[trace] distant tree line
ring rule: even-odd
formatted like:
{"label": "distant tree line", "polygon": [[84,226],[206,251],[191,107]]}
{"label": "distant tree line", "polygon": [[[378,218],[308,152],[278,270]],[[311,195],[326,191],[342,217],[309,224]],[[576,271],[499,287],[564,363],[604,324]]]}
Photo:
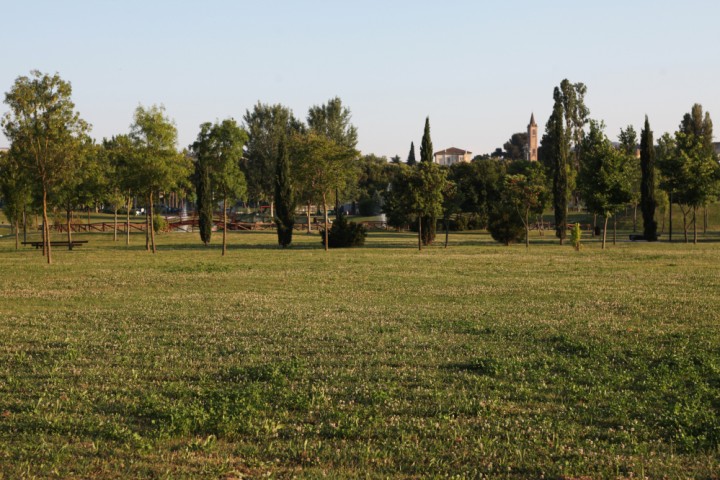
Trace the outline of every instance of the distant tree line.
{"label": "distant tree line", "polygon": [[[539,162],[525,161],[526,133],[513,134],[502,150],[448,167],[434,164],[429,118],[426,119],[417,160],[413,141],[406,160],[363,155],[357,150],[358,131],[351,121],[351,113],[338,97],[310,108],[304,122],[285,106],[258,103],[245,112],[241,125],[232,118],[200,124],[197,139],[183,151],[177,148],[177,130],[162,106],[137,107],[130,130],[97,143],[89,137],[91,126],[81,118],[72,101],[70,84],[56,76],[34,71],[18,78],[4,97],[9,110],[2,118],[2,128],[11,144],[8,152],[0,152],[0,193],[5,214],[17,235],[31,215],[42,215],[44,254],[51,263],[50,224],[62,214],[67,226],[67,240],[71,244],[73,213],[107,205],[114,213],[117,237],[118,214],[124,211],[128,244],[131,207],[145,207],[146,250],[156,252],[155,232],[163,223],[154,210],[160,197],[184,198],[196,204],[201,242],[210,244],[215,214],[220,211],[225,255],[228,211],[239,202],[269,207],[280,247],[291,246],[299,206],[304,208],[309,231],[313,206],[323,217],[322,241],[326,248],[363,244],[364,230],[343,217],[345,203],[354,214],[369,216],[384,213],[390,226],[418,231],[418,249],[435,242],[438,228],[444,229],[446,247],[449,230],[486,228],[497,241],[507,244],[523,240],[529,246],[529,231],[548,207],[553,210],[555,234],[563,244],[568,232],[568,207],[583,208],[603,220],[603,249],[609,222],[630,205],[634,210],[634,229],[639,207],[643,221],[643,239],[658,240],[657,211],[663,214],[676,204],[682,213],[685,242],[689,241],[690,227],[697,242],[697,213],[720,196],[720,169],[713,144],[711,116],[698,103],[684,116],[675,134],[663,134],[655,144],[647,116],[639,140],[633,126],[621,130],[617,144],[608,140],[602,122],[592,119],[585,103],[586,85],[563,80],[553,93],[553,109],[539,147]],[[329,213],[333,207],[338,218],[331,229]]]}

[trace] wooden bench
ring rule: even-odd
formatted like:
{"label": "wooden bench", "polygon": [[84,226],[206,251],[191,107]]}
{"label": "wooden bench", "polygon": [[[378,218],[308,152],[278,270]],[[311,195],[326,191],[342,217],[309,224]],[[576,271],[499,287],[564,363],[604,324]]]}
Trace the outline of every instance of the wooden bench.
{"label": "wooden bench", "polygon": [[[71,250],[75,247],[88,243],[88,240],[73,240],[72,242],[64,241],[50,241],[50,247],[67,247]],[[44,246],[44,241],[30,241],[28,242],[22,242],[23,245],[30,245],[38,249]]]}

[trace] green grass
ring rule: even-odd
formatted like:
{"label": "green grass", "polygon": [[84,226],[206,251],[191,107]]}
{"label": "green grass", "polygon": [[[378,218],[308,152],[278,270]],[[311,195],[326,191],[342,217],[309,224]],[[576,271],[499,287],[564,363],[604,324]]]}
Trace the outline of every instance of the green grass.
{"label": "green grass", "polygon": [[501,247],[479,232],[452,234],[450,248],[433,247],[418,253],[412,234],[370,233],[366,248],[322,252],[317,236],[297,235],[295,248],[278,250],[273,232],[230,234],[230,253],[223,259],[218,246],[203,248],[194,234],[160,234],[158,255],[146,254],[142,236],[134,235],[130,248],[102,234],[76,235],[90,243],[71,252],[55,248],[55,265],[48,266],[34,248],[15,252],[12,238],[0,238],[0,477],[117,478],[367,477],[544,478],[718,478],[720,451],[720,237],[715,231],[697,245],[622,242],[603,251],[589,238],[579,253],[549,237],[534,239],[529,252],[523,246]]}

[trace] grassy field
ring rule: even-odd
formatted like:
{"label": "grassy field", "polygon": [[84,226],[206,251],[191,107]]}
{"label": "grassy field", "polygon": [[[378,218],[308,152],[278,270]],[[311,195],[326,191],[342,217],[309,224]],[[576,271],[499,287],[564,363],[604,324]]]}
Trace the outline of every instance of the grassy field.
{"label": "grassy field", "polygon": [[322,251],[317,236],[297,235],[294,249],[278,250],[273,233],[231,233],[229,255],[222,259],[219,247],[202,248],[195,234],[160,234],[158,255],[146,254],[142,236],[134,235],[130,248],[102,234],[76,235],[90,243],[73,251],[54,249],[55,265],[48,266],[34,248],[15,252],[12,238],[0,238],[0,478],[256,478],[260,477],[403,478],[720,478],[720,234],[708,234],[698,245],[622,242],[603,251],[589,238],[579,253],[546,237],[530,246],[501,247],[481,233],[453,234],[450,248],[433,247],[418,253],[410,234],[370,233],[365,249]]}

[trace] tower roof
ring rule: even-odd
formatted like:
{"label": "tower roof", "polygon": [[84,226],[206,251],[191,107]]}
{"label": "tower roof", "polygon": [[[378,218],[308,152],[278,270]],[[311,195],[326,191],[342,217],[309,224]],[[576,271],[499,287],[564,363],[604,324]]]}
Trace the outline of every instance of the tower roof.
{"label": "tower roof", "polygon": [[529,126],[537,126],[537,125],[534,118],[534,111],[531,115],[530,123]]}

